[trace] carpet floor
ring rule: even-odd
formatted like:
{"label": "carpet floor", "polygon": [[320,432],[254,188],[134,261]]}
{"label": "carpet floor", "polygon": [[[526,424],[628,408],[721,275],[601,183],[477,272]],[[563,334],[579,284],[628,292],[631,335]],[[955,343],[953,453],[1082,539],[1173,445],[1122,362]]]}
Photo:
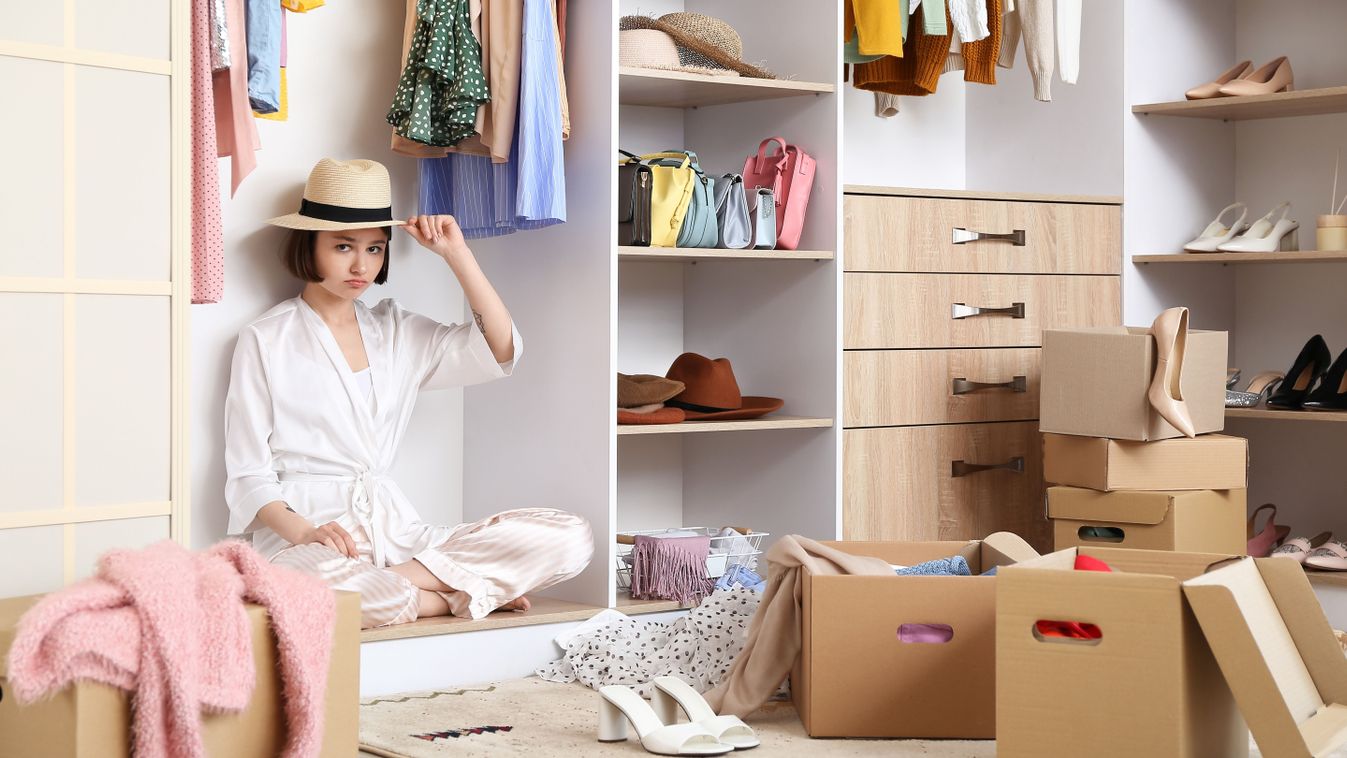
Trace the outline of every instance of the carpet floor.
{"label": "carpet floor", "polygon": [[[361,758],[422,758],[490,756],[594,756],[598,758],[646,755],[633,734],[626,743],[599,744],[596,740],[599,694],[579,684],[555,684],[533,677],[477,687],[386,696],[361,701]],[[831,758],[838,756],[945,756],[951,758],[982,758],[996,755],[994,741],[817,739],[807,737],[791,703],[770,703],[748,721],[763,742],[745,758],[774,755]],[[1347,751],[1336,751],[1331,758],[1347,758]],[[1251,746],[1250,756],[1257,758],[1259,752]]]}

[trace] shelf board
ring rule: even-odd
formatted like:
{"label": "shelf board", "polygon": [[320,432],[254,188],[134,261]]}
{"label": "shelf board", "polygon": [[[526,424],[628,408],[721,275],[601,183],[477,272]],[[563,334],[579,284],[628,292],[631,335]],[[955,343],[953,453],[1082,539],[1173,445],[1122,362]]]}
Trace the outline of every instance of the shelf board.
{"label": "shelf board", "polygon": [[628,615],[635,615],[685,610],[695,607],[695,605],[682,605],[678,601],[666,600],[645,600],[635,599],[626,590],[619,590],[614,608]]}
{"label": "shelf board", "polygon": [[747,77],[720,77],[633,67],[620,67],[619,72],[619,100],[620,104],[683,108],[709,106],[751,101],[831,93],[836,90],[833,84],[776,79],[762,79]]}
{"label": "shelf board", "polygon": [[1314,570],[1306,570],[1306,575],[1311,584],[1324,585],[1342,587],[1347,587],[1347,572],[1333,572]]}
{"label": "shelf board", "polygon": [[1233,264],[1264,263],[1304,263],[1343,262],[1347,261],[1347,252],[1339,251],[1288,251],[1269,253],[1190,253],[1134,255],[1131,260],[1136,264],[1162,263],[1167,264],[1193,264],[1210,263]]}
{"label": "shelf board", "polygon": [[484,618],[475,620],[453,617],[435,617],[398,625],[368,629],[361,631],[361,643],[516,627],[582,620],[586,620],[603,609],[598,607],[543,597],[531,598],[532,607],[526,612],[503,611],[490,614]]}
{"label": "shelf board", "polygon": [[709,432],[819,428],[827,428],[833,426],[833,420],[829,418],[773,415],[760,419],[724,421],[686,421],[678,424],[618,425],[617,435],[679,434]]}
{"label": "shelf board", "polygon": [[917,188],[869,185],[848,184],[843,187],[844,194],[892,196],[901,197],[1006,201],[1046,203],[1060,203],[1106,205],[1122,205],[1122,196],[1070,195],[1035,193]]}
{"label": "shelf board", "polygon": [[618,260],[629,261],[683,261],[692,262],[707,260],[832,260],[835,256],[833,251],[813,250],[757,250],[751,249],[735,250],[721,249],[618,246]]}
{"label": "shelf board", "polygon": [[1214,98],[1202,100],[1165,102],[1133,105],[1132,113],[1230,120],[1248,120],[1330,114],[1347,112],[1347,86],[1332,87],[1252,96]]}
{"label": "shelf board", "polygon": [[1226,408],[1226,419],[1257,419],[1287,421],[1314,422],[1347,422],[1347,412],[1305,411],[1276,410],[1264,408]]}

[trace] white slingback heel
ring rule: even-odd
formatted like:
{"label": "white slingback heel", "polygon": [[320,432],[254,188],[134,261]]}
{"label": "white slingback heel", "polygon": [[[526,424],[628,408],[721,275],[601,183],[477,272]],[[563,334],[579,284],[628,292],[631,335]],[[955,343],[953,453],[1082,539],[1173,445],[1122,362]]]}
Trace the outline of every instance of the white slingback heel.
{"label": "white slingback heel", "polygon": [[[1235,202],[1223,209],[1218,215],[1203,231],[1198,237],[1184,245],[1184,250],[1190,252],[1216,252],[1219,246],[1228,242],[1245,229],[1244,221],[1248,212],[1247,206],[1242,202]],[[1240,209],[1240,215],[1235,221],[1227,226],[1221,221],[1226,214],[1236,209]]]}
{"label": "white slingback heel", "polygon": [[654,679],[652,683],[655,689],[652,698],[656,712],[664,723],[674,723],[677,719],[680,706],[691,722],[704,728],[717,737],[719,741],[738,750],[754,748],[761,744],[754,731],[737,716],[729,715],[716,715],[704,698],[683,680],[670,676],[662,676]]}
{"label": "white slingback heel", "polygon": [[714,733],[697,723],[667,725],[659,719],[649,703],[628,686],[608,685],[599,689],[601,697],[598,736],[600,742],[626,741],[628,721],[636,731],[642,747],[649,753],[674,756],[680,755],[707,756],[722,755],[730,752],[735,748],[718,740]]}
{"label": "white slingback heel", "polygon": [[[1289,218],[1290,202],[1284,201],[1270,211],[1263,217],[1253,223],[1245,233],[1217,246],[1217,250],[1225,252],[1249,252],[1268,253],[1280,251],[1293,251],[1298,249],[1298,222]],[[1274,223],[1272,219],[1281,210],[1281,217]]]}

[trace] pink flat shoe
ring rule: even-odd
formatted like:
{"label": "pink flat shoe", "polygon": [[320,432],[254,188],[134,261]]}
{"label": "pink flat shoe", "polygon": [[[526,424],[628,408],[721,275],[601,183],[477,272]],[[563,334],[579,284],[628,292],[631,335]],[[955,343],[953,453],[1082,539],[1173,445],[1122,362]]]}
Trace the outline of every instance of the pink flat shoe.
{"label": "pink flat shoe", "polygon": [[1270,557],[1279,557],[1288,558],[1302,564],[1311,553],[1322,546],[1332,538],[1332,532],[1324,531],[1312,538],[1298,537],[1288,540],[1271,552]]}
{"label": "pink flat shoe", "polygon": [[[1276,506],[1269,503],[1258,507],[1250,516],[1247,523],[1247,554],[1252,557],[1268,557],[1274,548],[1290,534],[1290,526],[1279,526],[1275,524]],[[1262,530],[1256,530],[1255,525],[1259,513],[1270,508],[1270,514]]]}
{"label": "pink flat shoe", "polygon": [[1347,544],[1339,540],[1330,540],[1326,544],[1310,553],[1304,560],[1304,566],[1331,571],[1347,571]]}

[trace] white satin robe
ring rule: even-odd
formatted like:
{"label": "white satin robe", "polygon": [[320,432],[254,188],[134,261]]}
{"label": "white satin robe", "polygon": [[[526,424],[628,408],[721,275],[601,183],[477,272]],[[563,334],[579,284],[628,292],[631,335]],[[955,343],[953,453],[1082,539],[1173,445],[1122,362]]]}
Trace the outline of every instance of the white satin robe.
{"label": "white satin robe", "polygon": [[257,511],[271,501],[283,501],[314,525],[335,521],[354,535],[363,529],[371,547],[370,561],[378,568],[403,563],[444,539],[445,527],[424,523],[402,491],[387,475],[420,391],[478,384],[509,376],[524,347],[512,324],[514,359],[498,364],[480,330],[472,324],[447,325],[407,310],[388,298],[371,308],[356,300],[356,315],[371,369],[374,403],[362,393],[330,329],[309,305],[298,297],[280,303],[241,331],[235,351],[225,411],[226,469],[225,498],[230,511],[229,534],[253,532],[253,546],[269,560],[290,544],[256,520]]}

